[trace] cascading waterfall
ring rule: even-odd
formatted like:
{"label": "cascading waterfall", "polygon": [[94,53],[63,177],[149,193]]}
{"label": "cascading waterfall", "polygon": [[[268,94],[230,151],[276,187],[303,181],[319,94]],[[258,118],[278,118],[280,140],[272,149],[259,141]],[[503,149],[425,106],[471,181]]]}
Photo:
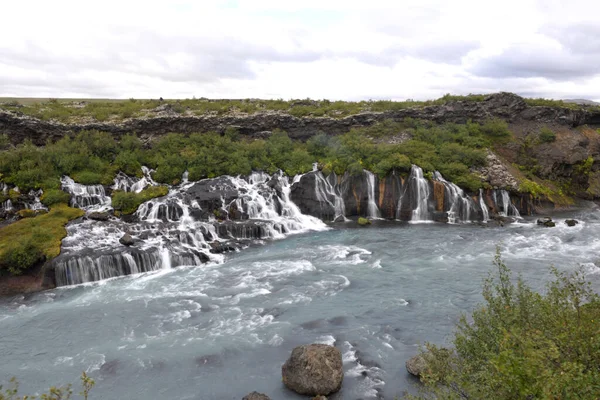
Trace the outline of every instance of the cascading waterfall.
{"label": "cascading waterfall", "polygon": [[415,200],[416,206],[412,212],[411,222],[426,222],[431,221],[431,215],[428,204],[430,195],[430,190],[428,181],[424,178],[422,169],[416,165],[412,165],[410,174],[408,180],[407,188],[410,188]]}
{"label": "cascading waterfall", "polygon": [[111,198],[105,194],[104,186],[100,185],[84,185],[74,182],[74,180],[67,176],[64,176],[61,180],[61,185],[62,189],[71,195],[71,200],[70,202],[71,206],[80,208],[86,210],[94,209],[95,210],[108,209],[111,205]]}
{"label": "cascading waterfall", "polygon": [[379,209],[375,200],[375,176],[371,171],[363,170],[366,175],[368,187],[368,203],[367,216],[370,218],[377,219],[381,218],[381,213]]}
{"label": "cascading waterfall", "polygon": [[481,222],[487,222],[489,219],[489,212],[488,207],[485,202],[484,199],[483,189],[479,189],[479,204],[482,210],[482,215],[483,221]]}
{"label": "cascading waterfall", "polygon": [[[500,190],[501,202],[499,205],[501,207],[501,211],[498,211],[498,214],[502,216],[508,217],[512,216],[517,218],[521,218],[520,214],[517,208],[511,202],[509,193],[505,190]],[[496,201],[497,198],[494,192],[494,200]],[[499,204],[496,202],[497,205]]]}
{"label": "cascading waterfall", "polygon": [[31,197],[35,200],[31,203],[25,203],[25,207],[32,210],[36,211],[41,210],[47,210],[47,208],[41,203],[40,198],[43,194],[43,191],[44,190],[40,189],[36,191],[35,190],[31,190],[28,194],[30,198]]}
{"label": "cascading waterfall", "polygon": [[[315,178],[315,187],[316,197],[319,202],[328,204],[334,209],[334,216],[333,220],[336,221],[340,218],[347,220],[345,216],[346,213],[345,206],[343,199],[334,186],[323,175],[319,170],[314,174]],[[335,178],[334,172],[329,176],[332,176],[334,180]],[[333,202],[329,199],[333,197]]]}
{"label": "cascading waterfall", "polygon": [[[223,177],[218,180],[206,180],[216,184],[203,187],[208,191],[235,192],[235,204],[248,215],[251,220],[235,221],[229,220],[220,222],[208,217],[213,210],[201,210],[196,192],[188,192],[197,183],[184,180],[182,184],[171,188],[166,196],[143,203],[134,216],[134,222],[126,223],[119,220],[99,221],[85,220],[67,225],[68,236],[64,239],[61,255],[54,261],[56,284],[60,286],[77,284],[121,276],[187,265],[197,266],[207,262],[223,262],[223,255],[210,252],[214,247],[231,240],[279,238],[291,233],[328,229],[324,223],[316,218],[302,214],[298,208],[290,199],[290,181],[280,173],[272,176],[262,173],[254,173],[245,179],[240,177]],[[81,196],[90,192],[89,188],[64,179],[65,186]],[[125,247],[119,243],[119,239],[126,231],[134,238],[135,244],[131,247]],[[228,205],[221,196],[221,209],[228,209]],[[92,202],[81,201],[82,207]],[[92,190],[93,196],[98,194]]]}
{"label": "cascading waterfall", "polygon": [[448,217],[448,221],[451,223],[466,222],[471,221],[471,212],[474,207],[473,200],[469,197],[465,195],[463,190],[455,184],[444,179],[442,175],[437,170],[433,174],[433,179],[443,184],[445,189],[445,199],[449,202],[449,207],[447,211]]}

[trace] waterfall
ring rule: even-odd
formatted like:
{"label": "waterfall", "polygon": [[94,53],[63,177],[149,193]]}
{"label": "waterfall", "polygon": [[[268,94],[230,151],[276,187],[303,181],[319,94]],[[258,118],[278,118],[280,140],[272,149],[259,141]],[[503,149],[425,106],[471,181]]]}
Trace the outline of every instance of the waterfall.
{"label": "waterfall", "polygon": [[[114,179],[114,183],[111,188],[114,190],[122,190],[122,191],[138,193],[140,192],[148,186],[154,186],[159,185],[152,179],[151,174],[152,170],[142,165],[143,178],[139,178],[131,177],[120,171]],[[187,184],[187,170],[183,175],[182,180],[183,178]]]}
{"label": "waterfall", "polygon": [[408,180],[407,189],[410,189],[416,204],[412,212],[411,222],[426,222],[431,221],[430,211],[428,205],[430,194],[429,182],[424,178],[422,169],[416,165],[412,165],[410,174]]}
{"label": "waterfall", "polygon": [[[334,211],[334,215],[333,222],[341,218],[347,220],[345,216],[346,213],[344,201],[340,194],[334,185],[330,183],[328,179],[327,180],[319,170],[314,173],[315,181],[315,192],[317,200],[321,203],[328,203]],[[330,176],[336,177],[333,172]],[[329,199],[332,198],[333,202]]]}
{"label": "waterfall", "polygon": [[444,179],[438,171],[435,171],[433,175],[433,179],[443,184],[445,189],[445,198],[448,202],[449,206],[447,211],[449,223],[467,222],[471,220],[471,211],[474,207],[473,200],[469,197],[465,195],[463,190],[455,184]]}
{"label": "waterfall", "polygon": [[9,211],[11,211],[13,208],[12,201],[9,199],[7,199],[7,200],[1,203],[0,204],[0,210]]}
{"label": "waterfall", "polygon": [[487,222],[489,219],[489,212],[488,207],[485,202],[484,199],[483,189],[479,189],[479,204],[482,210],[482,212],[483,222]]}
{"label": "waterfall", "polygon": [[368,202],[367,215],[369,218],[380,219],[381,215],[380,211],[375,200],[375,185],[376,183],[375,176],[371,171],[364,170],[367,179],[368,191]]}
{"label": "waterfall", "polygon": [[[505,190],[500,190],[501,204],[496,203],[499,209],[501,206],[501,211],[498,211],[498,215],[508,217],[512,216],[517,218],[521,218],[520,214],[517,208],[511,202],[509,193]],[[496,200],[496,195],[494,192],[494,200]]]}
{"label": "waterfall", "polygon": [[[57,286],[71,285],[187,265],[198,266],[208,262],[224,262],[224,256],[219,252],[235,250],[227,241],[281,238],[288,234],[304,232],[310,230],[327,230],[327,226],[319,219],[302,214],[298,208],[290,199],[290,180],[281,173],[270,176],[264,173],[254,173],[246,178],[238,177],[224,177],[196,182],[186,182],[182,178],[182,184],[171,187],[168,195],[147,201],[139,207],[132,222],[127,223],[117,219],[105,221],[82,220],[67,225],[67,237],[63,240],[61,254],[53,261]],[[78,185],[65,176],[62,184],[83,204],[101,204],[102,187]],[[212,214],[213,208],[202,210],[200,204],[229,212],[234,204],[241,213],[237,220],[217,221]],[[126,231],[134,238],[134,245],[129,247],[122,245],[119,241]],[[130,182],[122,175],[118,180],[119,187],[131,190]]]}
{"label": "waterfall", "polygon": [[108,209],[111,205],[111,197],[106,196],[104,188],[102,185],[84,185],[74,182],[74,180],[67,176],[63,176],[61,180],[61,185],[62,189],[71,195],[70,205],[76,207],[87,210],[95,209],[96,210]]}
{"label": "waterfall", "polygon": [[44,190],[40,189],[36,191],[34,190],[30,190],[28,194],[28,196],[33,198],[34,199],[33,203],[30,203],[26,202],[25,205],[26,209],[30,209],[35,211],[40,210],[47,210],[47,208],[41,203],[40,198],[43,194],[43,191]]}

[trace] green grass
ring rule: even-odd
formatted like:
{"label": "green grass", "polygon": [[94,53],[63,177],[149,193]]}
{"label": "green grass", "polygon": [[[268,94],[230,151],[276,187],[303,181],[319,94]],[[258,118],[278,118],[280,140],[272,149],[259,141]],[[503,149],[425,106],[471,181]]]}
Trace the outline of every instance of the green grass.
{"label": "green grass", "polygon": [[14,274],[18,274],[33,266],[42,259],[50,260],[60,254],[61,241],[67,234],[65,226],[69,221],[84,215],[82,210],[69,207],[65,204],[57,204],[47,214],[39,215],[33,218],[25,218],[0,229],[0,271],[7,270]]}

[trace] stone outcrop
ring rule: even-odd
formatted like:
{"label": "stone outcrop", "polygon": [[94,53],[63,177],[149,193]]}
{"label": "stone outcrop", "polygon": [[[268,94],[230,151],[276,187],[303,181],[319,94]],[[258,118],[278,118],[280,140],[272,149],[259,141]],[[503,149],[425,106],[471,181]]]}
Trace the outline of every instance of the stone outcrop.
{"label": "stone outcrop", "polygon": [[344,377],[341,352],[335,347],[323,344],[310,344],[296,347],[289,358],[282,367],[282,376],[284,385],[297,393],[310,396],[327,395],[334,393],[340,390]]}
{"label": "stone outcrop", "polygon": [[508,168],[504,162],[495,154],[488,149],[486,158],[488,164],[484,167],[472,168],[473,172],[480,176],[482,180],[489,183],[494,189],[505,189],[513,191],[518,190],[518,182],[514,175],[510,173]]}
{"label": "stone outcrop", "polygon": [[242,400],[272,400],[267,395],[254,391],[243,397]]}
{"label": "stone outcrop", "polygon": [[528,106],[522,98],[510,93],[498,93],[489,96],[482,102],[464,101],[455,101],[440,105],[383,112],[366,112],[342,118],[320,117],[295,117],[284,112],[269,111],[253,114],[186,116],[172,114],[166,109],[150,117],[129,119],[121,123],[104,122],[73,124],[66,124],[50,121],[44,121],[24,115],[0,110],[0,134],[6,133],[13,144],[20,143],[27,139],[38,145],[43,145],[49,140],[57,140],[70,132],[93,130],[108,132],[118,136],[130,133],[137,133],[143,138],[150,138],[173,132],[184,133],[216,131],[223,132],[229,127],[236,127],[242,136],[261,137],[275,129],[285,130],[291,138],[305,140],[319,132],[335,135],[345,133],[353,127],[368,126],[387,119],[398,121],[408,118],[429,120],[440,123],[446,122],[463,123],[470,121],[483,121],[493,117],[503,118],[512,123],[527,121],[538,123],[554,123],[569,127],[577,127],[585,124],[600,125],[600,112],[578,109]]}

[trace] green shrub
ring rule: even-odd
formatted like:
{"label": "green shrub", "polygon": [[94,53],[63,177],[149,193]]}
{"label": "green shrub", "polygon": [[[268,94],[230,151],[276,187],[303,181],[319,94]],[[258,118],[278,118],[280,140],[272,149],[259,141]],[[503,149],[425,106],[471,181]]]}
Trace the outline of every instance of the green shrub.
{"label": "green shrub", "polygon": [[14,275],[19,275],[24,271],[29,269],[41,262],[44,258],[44,254],[35,237],[26,237],[12,241],[8,248],[4,250],[0,256],[0,269],[6,270]]}
{"label": "green shrub", "polygon": [[567,274],[551,269],[555,279],[548,284],[545,293],[540,294],[532,289],[520,278],[516,279],[497,253],[494,264],[498,271],[486,280],[483,286],[484,303],[476,308],[469,317],[462,316],[453,335],[451,350],[427,343],[427,367],[421,378],[424,385],[421,398],[460,399],[596,399],[600,393],[600,343],[598,339],[598,324],[600,320],[600,298],[591,288],[582,271]]}
{"label": "green shrub", "polygon": [[498,118],[494,118],[487,121],[481,126],[481,130],[483,134],[489,138],[494,142],[503,143],[507,142],[512,136],[512,135],[508,128],[508,124],[503,120]]}
{"label": "green shrub", "polygon": [[57,204],[68,204],[70,200],[70,195],[67,193],[59,189],[48,189],[44,191],[44,192],[40,200],[47,207],[51,207]]}
{"label": "green shrub", "polygon": [[[16,378],[12,377],[10,381],[11,386],[3,391],[4,387],[0,384],[0,400],[33,400],[37,399],[44,400],[69,400],[73,394],[72,386],[70,384],[65,386],[59,387],[52,386],[47,392],[33,396],[26,395],[22,397],[18,396],[19,388],[19,384]],[[87,400],[90,392],[95,385],[95,381],[89,377],[84,371],[80,377],[82,390],[78,393],[83,400]]]}
{"label": "green shrub", "polygon": [[165,186],[150,186],[138,193],[119,191],[114,191],[112,195],[112,207],[123,214],[133,214],[143,202],[159,197],[165,196],[168,192],[168,188]]}
{"label": "green shrub", "polygon": [[555,141],[556,139],[556,135],[552,130],[547,127],[544,127],[540,129],[540,130],[538,138],[541,143],[550,143]]}

